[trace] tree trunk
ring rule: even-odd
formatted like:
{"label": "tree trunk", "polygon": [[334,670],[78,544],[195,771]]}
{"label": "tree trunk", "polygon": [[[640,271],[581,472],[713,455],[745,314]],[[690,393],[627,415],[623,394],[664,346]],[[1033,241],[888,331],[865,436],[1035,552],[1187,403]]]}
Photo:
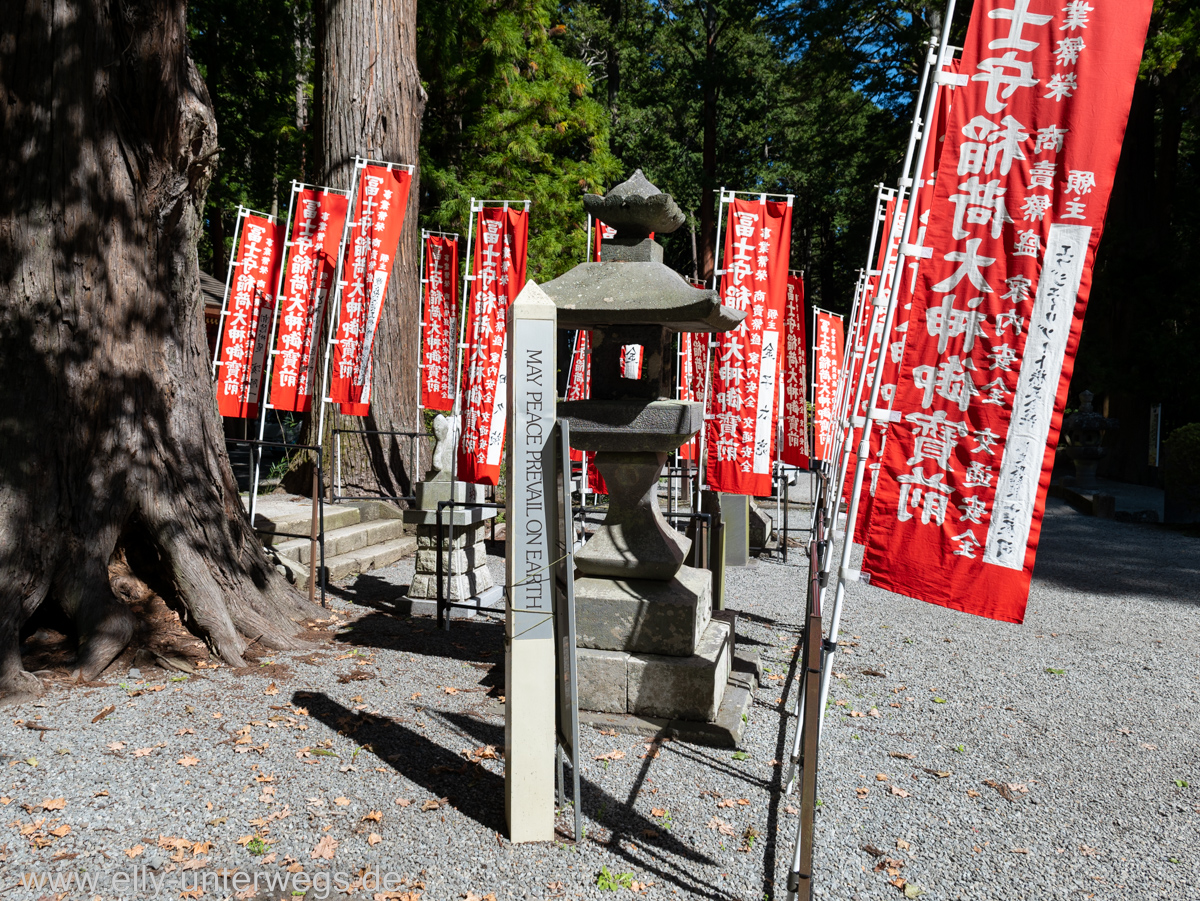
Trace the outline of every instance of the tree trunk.
{"label": "tree trunk", "polygon": [[[416,0],[373,0],[351,3],[326,0],[315,11],[318,21],[316,170],[330,187],[347,188],[352,177],[354,156],[417,165],[420,129],[426,99],[416,64]],[[418,377],[420,281],[419,183],[415,172],[401,236],[375,342],[370,414],[367,418],[343,417],[331,409],[327,421],[333,428],[407,432],[423,430],[418,413]],[[344,493],[397,497],[409,494],[422,471],[420,462],[411,460],[408,438],[380,434],[361,437],[342,435],[341,479]],[[331,447],[328,429],[322,443]]]}
{"label": "tree trunk", "polygon": [[117,552],[154,563],[152,578],[187,623],[224,661],[238,666],[250,641],[275,648],[299,647],[292,624],[315,611],[273,571],[242,512],[224,446],[208,368],[196,252],[205,192],[215,163],[216,129],[207,91],[188,55],[184,0],[89,0],[27,0],[0,19],[0,390],[0,692],[40,692],[40,682],[21,667],[20,626],[44,601],[56,601],[78,629],[78,672],[94,679],[129,642],[134,616],[112,591],[107,568]]}

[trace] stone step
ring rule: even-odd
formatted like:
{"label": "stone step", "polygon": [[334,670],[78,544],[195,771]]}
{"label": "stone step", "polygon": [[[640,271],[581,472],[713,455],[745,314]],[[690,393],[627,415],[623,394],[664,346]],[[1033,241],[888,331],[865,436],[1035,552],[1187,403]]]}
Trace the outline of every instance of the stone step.
{"label": "stone step", "polygon": [[[332,529],[328,527],[330,507],[326,507],[325,555],[327,559],[343,555],[360,549],[390,541],[404,536],[404,523],[399,520],[377,519]],[[311,546],[310,538],[284,540],[275,546],[276,552],[307,566],[311,564],[310,554]]]}
{"label": "stone step", "polygon": [[341,581],[354,574],[385,567],[413,553],[416,549],[416,536],[404,536],[382,543],[326,558],[327,579],[331,582]]}
{"label": "stone step", "polygon": [[[260,501],[255,520],[255,527],[265,544],[272,546],[293,540],[289,537],[272,535],[271,533],[288,533],[308,535],[311,527],[311,505],[301,503],[293,503],[269,506]],[[325,531],[327,535],[332,531],[356,524],[362,521],[361,511],[357,507],[326,504],[324,514]]]}

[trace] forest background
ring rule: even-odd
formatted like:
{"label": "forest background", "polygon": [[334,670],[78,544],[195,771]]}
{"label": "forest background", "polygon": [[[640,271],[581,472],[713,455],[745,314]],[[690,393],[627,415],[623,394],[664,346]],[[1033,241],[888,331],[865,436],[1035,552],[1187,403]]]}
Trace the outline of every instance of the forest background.
{"label": "forest background", "polygon": [[[420,226],[465,233],[469,197],[532,199],[529,275],[540,281],[559,275],[586,257],[586,222],[580,201],[583,192],[603,192],[639,168],[688,213],[688,225],[663,240],[668,264],[686,275],[711,276],[718,188],[795,194],[791,267],[804,270],[810,303],[848,313],[858,268],[865,263],[875,184],[894,184],[900,167],[924,45],[942,17],[942,0],[418,0],[417,65],[426,97],[418,161],[420,165]],[[1197,167],[1200,30],[1200,0],[1157,0],[1117,176],[1070,398],[1089,388],[1123,427],[1111,438],[1107,474],[1133,481],[1154,481],[1146,456],[1150,405],[1163,404],[1163,432],[1200,418],[1200,191]],[[221,156],[207,199],[200,267],[223,279],[237,205],[285,213],[292,179],[312,180],[315,47],[321,0],[199,0],[189,5],[190,48],[215,104]],[[959,2],[953,35],[962,40],[972,3]]]}

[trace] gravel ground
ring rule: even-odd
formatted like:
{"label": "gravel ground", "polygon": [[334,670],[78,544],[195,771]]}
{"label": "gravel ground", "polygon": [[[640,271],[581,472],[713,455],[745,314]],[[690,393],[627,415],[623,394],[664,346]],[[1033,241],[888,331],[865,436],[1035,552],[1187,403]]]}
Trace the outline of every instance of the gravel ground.
{"label": "gravel ground", "polygon": [[[788,566],[766,559],[729,572],[729,606],[739,611],[739,642],[761,647],[769,671],[751,712],[742,753],[584,730],[582,781],[588,840],[573,844],[569,811],[560,818],[562,842],[512,847],[503,837],[503,743],[502,628],[490,615],[439,632],[431,619],[394,617],[388,607],[411,575],[412,560],[361,577],[332,594],[326,641],[309,654],[261,658],[245,671],[210,665],[187,679],[156,668],[106,673],[104,686],[52,689],[40,703],[5,708],[0,736],[0,898],[235,898],[237,873],[292,879],[282,891],[260,884],[259,898],[297,897],[317,877],[306,897],[402,899],[609,897],[596,883],[605,870],[648,898],[760,899],[783,896],[796,816],[778,789],[793,722],[781,717],[781,696],[791,690],[805,571],[794,554]],[[816,863],[819,898],[903,898],[893,879],[931,899],[1195,898],[1200,880],[1200,791],[1197,760],[1196,589],[1200,542],[1164,528],[1090,520],[1051,500],[1026,625],[995,624],[856,585],[847,601],[837,679],[822,749]],[[52,873],[95,876],[95,890],[32,888],[19,881]],[[349,883],[367,869],[393,878],[388,886],[329,893],[325,879]],[[140,888],[124,888],[112,878],[136,870]]]}

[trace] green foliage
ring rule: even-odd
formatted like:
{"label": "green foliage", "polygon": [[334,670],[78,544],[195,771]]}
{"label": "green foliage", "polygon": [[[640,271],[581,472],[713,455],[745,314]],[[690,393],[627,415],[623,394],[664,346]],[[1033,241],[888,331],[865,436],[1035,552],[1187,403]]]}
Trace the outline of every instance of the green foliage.
{"label": "green foliage", "polygon": [[1174,490],[1200,489],[1200,423],[1192,423],[1173,430],[1164,443],[1165,458],[1164,479],[1167,489]]}
{"label": "green foliage", "polygon": [[601,191],[615,182],[620,170],[608,147],[608,121],[603,107],[592,98],[587,66],[563,53],[559,38],[563,30],[552,26],[553,3],[548,0],[449,0],[418,4],[418,54],[423,83],[428,94],[421,144],[422,212],[429,225],[465,234],[469,199],[531,199],[529,276],[542,281],[556,276],[582,260],[586,251],[586,220],[581,205],[582,193]]}
{"label": "green foliage", "polygon": [[191,0],[188,10],[190,52],[207,86],[217,119],[219,152],[217,172],[208,192],[205,210],[206,233],[200,248],[201,266],[223,279],[222,267],[230,252],[237,205],[241,204],[269,213],[277,199],[285,212],[292,178],[302,178],[309,140],[305,114],[311,99],[310,73],[313,65],[311,0]]}
{"label": "green foliage", "polygon": [[633,880],[633,873],[611,873],[605,864],[597,877],[597,887],[603,891],[616,891],[623,888],[631,888]]}

